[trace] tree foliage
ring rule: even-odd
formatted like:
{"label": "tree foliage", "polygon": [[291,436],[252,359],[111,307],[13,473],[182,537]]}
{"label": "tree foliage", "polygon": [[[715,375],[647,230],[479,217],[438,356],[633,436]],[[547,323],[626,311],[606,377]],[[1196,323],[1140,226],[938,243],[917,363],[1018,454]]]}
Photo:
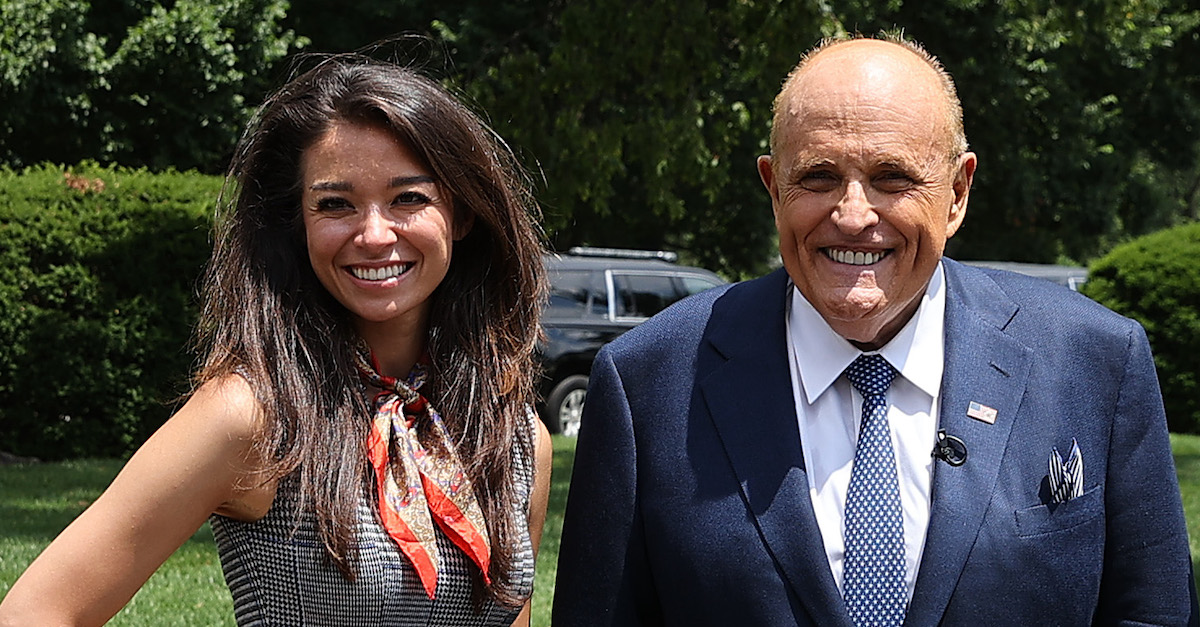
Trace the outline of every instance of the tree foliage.
{"label": "tree foliage", "polygon": [[733,274],[760,272],[774,251],[771,210],[753,164],[765,148],[772,100],[782,77],[797,59],[796,36],[815,41],[830,27],[815,3],[736,2],[711,3],[658,0],[636,3],[598,0],[567,5],[559,16],[553,45],[539,46],[536,40],[505,56],[484,73],[465,77],[469,89],[506,137],[537,158],[544,183],[541,195],[549,231],[557,248],[580,244],[679,250],[686,260]]}
{"label": "tree foliage", "polygon": [[222,171],[251,109],[272,81],[275,63],[305,41],[278,26],[287,9],[287,0],[180,0],[167,4],[121,0],[94,7],[85,0],[0,0],[4,21],[0,36],[0,143],[0,159],[13,167],[42,162],[74,163],[86,158],[135,166]]}
{"label": "tree foliage", "polygon": [[1090,260],[1123,239],[1167,226],[1184,216],[1195,216],[1195,182],[1200,179],[1197,157],[1200,139],[1200,67],[1193,61],[1200,52],[1200,10],[1185,0],[943,0],[936,2],[851,3],[838,15],[841,22],[859,24],[864,31],[900,26],[944,61],[958,83],[969,141],[981,159],[968,217],[950,252],[969,259],[1007,259],[1023,261]]}
{"label": "tree foliage", "polygon": [[550,241],[558,249],[579,245],[675,249],[687,261],[718,269],[733,277],[761,272],[775,255],[772,215],[754,167],[754,159],[765,150],[773,93],[805,44],[838,31],[817,2],[742,1],[628,2],[605,0],[486,3],[463,0],[436,3],[414,0],[392,3],[370,0],[348,8],[351,20],[312,19],[329,11],[313,0],[296,0],[287,25],[310,38],[315,50],[346,51],[371,42],[345,26],[346,22],[365,23],[372,37],[402,30],[427,35],[424,51],[385,49],[384,54],[419,61],[460,89],[466,99],[487,116],[522,157],[536,179]]}
{"label": "tree foliage", "polygon": [[772,217],[752,161],[766,149],[771,100],[798,55],[824,35],[901,29],[941,57],[960,85],[969,139],[981,160],[967,224],[951,244],[950,253],[964,258],[1084,262],[1126,238],[1196,217],[1200,184],[1200,65],[1200,12],[1183,0],[1074,0],[1067,2],[1012,0],[865,1],[840,3],[745,0],[623,3],[609,0],[493,6],[475,3],[413,13],[409,28],[424,29],[448,51],[447,76],[465,89],[541,176],[547,230],[557,248],[581,244],[675,249],[687,260],[721,270],[732,277],[758,273],[774,256]]}
{"label": "tree foliage", "polygon": [[119,0],[113,10],[97,11],[84,0],[0,0],[6,20],[0,44],[0,74],[6,111],[0,115],[0,158],[12,164],[92,158],[132,165],[220,170],[250,107],[287,72],[282,56],[310,39],[314,51],[350,51],[397,33],[420,33],[426,39],[386,45],[376,53],[416,63],[459,89],[516,149],[535,176],[552,244],[668,248],[734,278],[761,272],[776,256],[770,203],[757,178],[753,158],[765,151],[773,95],[801,52],[826,35],[900,28],[942,58],[960,86],[969,140],[981,159],[969,216],[949,251],[962,258],[1085,262],[1126,238],[1200,215],[1200,13],[1193,0],[863,0],[831,3],[820,0],[645,0],[530,0],[491,4],[473,0],[370,0],[337,4],[303,0],[197,0],[158,4]]}

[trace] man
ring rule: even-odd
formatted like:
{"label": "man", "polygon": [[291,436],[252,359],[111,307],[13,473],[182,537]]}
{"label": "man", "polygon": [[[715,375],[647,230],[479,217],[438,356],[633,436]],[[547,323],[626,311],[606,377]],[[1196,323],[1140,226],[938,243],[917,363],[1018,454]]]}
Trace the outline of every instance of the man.
{"label": "man", "polygon": [[955,87],[938,62],[914,43],[857,39],[825,43],[799,63],[776,100],[770,155],[759,158],[759,172],[772,200],[785,270],[687,300],[608,345],[595,360],[562,539],[554,613],[555,627],[583,625],[1196,625],[1187,536],[1154,367],[1142,328],[1083,297],[1039,280],[967,267],[942,257],[945,242],[962,224],[977,160],[967,149]]}

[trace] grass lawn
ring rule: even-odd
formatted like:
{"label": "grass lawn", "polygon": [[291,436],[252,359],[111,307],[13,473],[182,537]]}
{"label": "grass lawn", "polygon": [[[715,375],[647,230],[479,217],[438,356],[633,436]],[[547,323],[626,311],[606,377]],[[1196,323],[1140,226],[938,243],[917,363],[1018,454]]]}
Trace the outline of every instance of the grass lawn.
{"label": "grass lawn", "polygon": [[1200,436],[1172,434],[1171,440],[1188,528],[1190,548],[1195,572],[1200,573]]}
{"label": "grass lawn", "polygon": [[[0,467],[0,596],[6,593],[13,582],[39,551],[95,498],[117,473],[121,463],[111,460],[94,460],[46,464]],[[210,530],[206,524],[166,562],[129,604],[108,624],[117,626],[234,625],[231,602],[222,577]],[[562,519],[574,455],[575,440],[554,435],[554,470],[549,512],[539,554],[534,601],[533,626],[549,626]],[[1200,558],[1200,436],[1171,436],[1188,523],[1192,555]]]}

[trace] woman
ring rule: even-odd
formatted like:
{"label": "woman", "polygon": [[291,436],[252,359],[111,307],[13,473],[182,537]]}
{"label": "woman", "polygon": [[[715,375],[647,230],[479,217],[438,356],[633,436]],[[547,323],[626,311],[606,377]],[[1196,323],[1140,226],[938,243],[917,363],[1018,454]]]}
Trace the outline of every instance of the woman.
{"label": "woman", "polygon": [[18,580],[0,606],[0,624],[102,624],[122,607],[162,562],[210,517],[239,624],[528,625],[534,558],[548,501],[550,438],[532,411],[537,311],[545,290],[539,241],[530,216],[535,207],[506,147],[480,120],[435,83],[409,70],[356,57],[333,57],[287,84],[264,105],[237,149],[218,217],[216,247],[205,279],[199,336],[206,355],[191,398],[133,457],[102,496],[55,540]]}

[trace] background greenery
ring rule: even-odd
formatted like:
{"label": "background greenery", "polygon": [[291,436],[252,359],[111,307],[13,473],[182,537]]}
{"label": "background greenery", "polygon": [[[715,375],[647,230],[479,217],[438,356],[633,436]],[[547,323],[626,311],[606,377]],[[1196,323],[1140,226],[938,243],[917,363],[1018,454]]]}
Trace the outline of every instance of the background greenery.
{"label": "background greenery", "polygon": [[289,5],[286,0],[177,0],[173,1],[113,0],[94,4],[85,0],[0,0],[0,103],[0,160],[16,167],[44,162],[73,163],[86,159],[132,166],[220,171],[225,166],[250,110],[274,82],[274,65],[307,41],[279,27]]}
{"label": "background greenery", "polygon": [[1143,325],[1152,346],[1170,428],[1177,432],[1200,433],[1200,294],[1200,223],[1191,223],[1144,236],[1117,247],[1092,265],[1083,291],[1105,306],[1137,320]]}
{"label": "background greenery", "polygon": [[141,444],[169,415],[174,399],[185,390],[193,359],[186,346],[196,316],[193,289],[209,253],[209,216],[222,182],[219,177],[169,171],[158,173],[88,164],[67,170],[42,165],[18,172],[0,168],[0,450],[46,459],[125,455]]}
{"label": "background greenery", "polygon": [[[208,247],[206,232],[223,170],[243,125],[267,92],[308,63],[304,54],[372,47],[371,54],[424,67],[485,113],[537,177],[548,239],[559,250],[576,244],[675,249],[684,261],[718,270],[731,280],[758,274],[777,259],[771,211],[752,163],[766,149],[771,99],[799,54],[823,36],[898,27],[942,57],[960,86],[968,135],[981,160],[968,220],[947,251],[957,258],[1089,263],[1125,240],[1197,218],[1200,208],[1200,7],[1192,0],[932,0],[919,4],[897,0],[645,0],[528,0],[498,4],[469,0],[371,0],[333,5],[316,0],[112,0],[100,6],[84,0],[0,0],[0,169],[0,228],[0,449],[45,458],[127,454],[167,417],[192,365],[186,339],[196,313],[192,293]],[[1134,270],[1141,295],[1102,296],[1104,303],[1145,323],[1155,348],[1173,428],[1200,431],[1195,340],[1198,297],[1193,265],[1158,282],[1153,272]],[[1097,267],[1097,296],[1122,262]]]}
{"label": "background greenery", "polygon": [[900,28],[941,57],[960,85],[968,136],[981,158],[970,218],[951,246],[950,255],[966,259],[1087,262],[1121,240],[1197,217],[1200,188],[1200,9],[1193,0],[768,0],[527,0],[499,3],[470,0],[368,0],[333,4],[319,0],[114,0],[94,5],[84,0],[0,0],[0,160],[13,166],[90,159],[127,166],[222,172],[242,124],[256,104],[297,66],[294,53],[353,50],[403,31],[424,36],[379,47],[375,54],[424,66],[456,87],[487,114],[539,178],[548,235],[559,249],[576,244],[674,249],[685,259],[738,278],[759,273],[775,258],[771,216],[752,161],[765,150],[772,99],[788,69],[822,36]]}
{"label": "background greenery", "polygon": [[[0,467],[0,520],[12,521],[0,529],[0,598],[5,594],[22,571],[50,541],[101,492],[119,470],[119,462],[111,460],[87,460],[34,465]],[[206,525],[176,552],[110,624],[115,626],[234,625],[232,603],[223,580],[211,533]],[[534,597],[533,626],[549,626],[563,514],[574,456],[575,439],[554,435],[554,469],[548,516],[539,552]],[[1196,557],[1200,555],[1200,436],[1172,435],[1172,443],[1188,525],[1194,568],[1200,571]]]}

